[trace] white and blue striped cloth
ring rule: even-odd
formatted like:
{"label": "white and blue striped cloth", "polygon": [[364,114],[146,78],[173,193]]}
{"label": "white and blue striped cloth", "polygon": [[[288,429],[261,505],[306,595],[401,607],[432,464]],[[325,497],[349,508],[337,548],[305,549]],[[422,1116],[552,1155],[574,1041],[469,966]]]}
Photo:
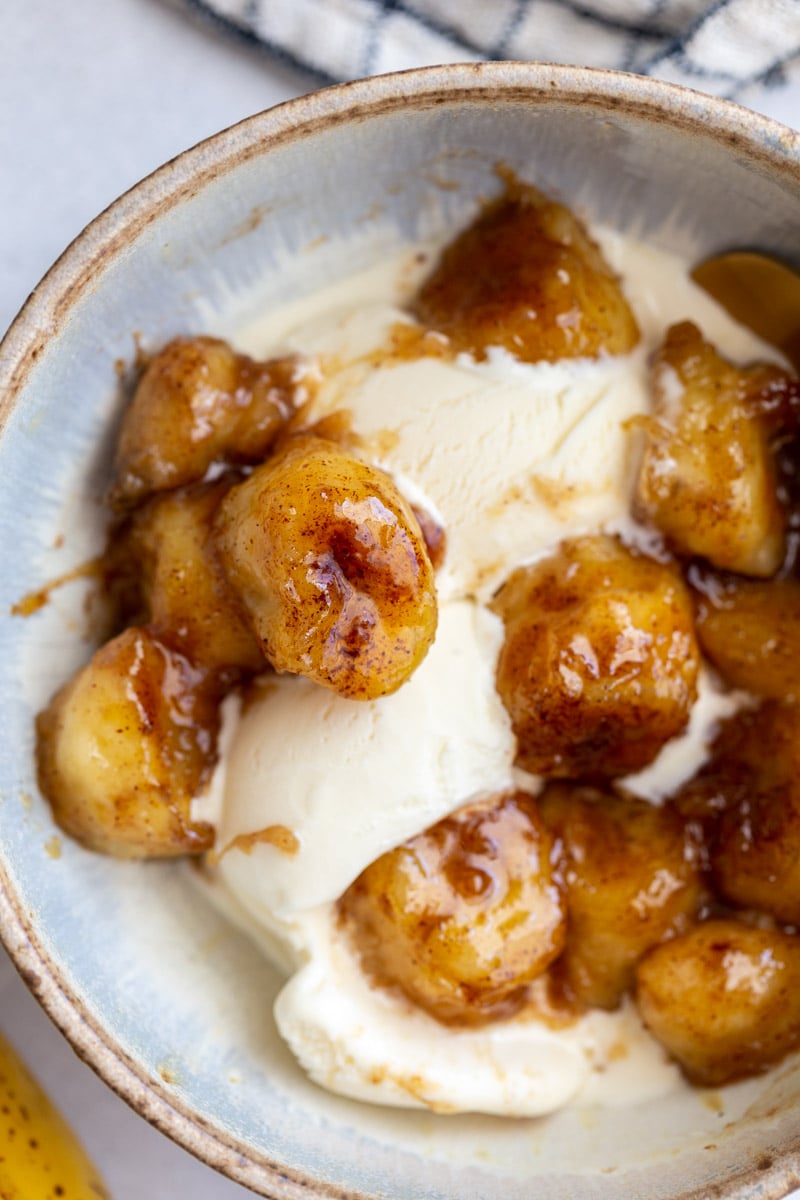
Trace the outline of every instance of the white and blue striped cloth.
{"label": "white and blue striped cloth", "polygon": [[482,59],[532,60],[621,69],[655,76],[722,96],[736,97],[756,86],[779,86],[790,76],[800,76],[800,0],[403,0],[172,0],[226,26],[229,30],[314,73],[319,80],[340,81],[416,66]]}

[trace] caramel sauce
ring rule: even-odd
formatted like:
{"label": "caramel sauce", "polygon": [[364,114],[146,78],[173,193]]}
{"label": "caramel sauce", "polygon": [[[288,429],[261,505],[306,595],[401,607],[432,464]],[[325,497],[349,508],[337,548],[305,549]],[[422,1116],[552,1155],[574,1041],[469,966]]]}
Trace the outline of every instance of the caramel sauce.
{"label": "caramel sauce", "polygon": [[59,835],[53,835],[44,843],[45,852],[51,859],[56,860],[60,859],[62,855],[62,843]]}
{"label": "caramel sauce", "polygon": [[431,563],[435,571],[442,567],[446,554],[446,533],[444,529],[431,515],[428,511],[419,506],[411,505],[412,510],[419,524]]}
{"label": "caramel sauce", "polygon": [[308,435],[319,437],[336,443],[346,448],[360,447],[362,439],[352,428],[352,412],[346,408],[337,408],[316,420],[311,419],[314,408],[314,401],[312,397],[299,406],[287,422],[284,430],[276,442],[276,452],[280,452],[287,441],[299,436]]}
{"label": "caramel sauce", "polygon": [[52,580],[40,588],[28,593],[12,606],[10,612],[12,616],[28,617],[41,610],[49,602],[53,592],[67,584],[83,578],[103,579],[104,575],[104,562],[102,558],[95,558]]}
{"label": "caramel sauce", "polygon": [[386,1082],[391,1083],[427,1108],[434,1112],[445,1113],[458,1111],[456,1106],[430,1100],[424,1080],[421,1076],[414,1074],[407,1075],[396,1072],[387,1066],[380,1066],[372,1069],[369,1076],[369,1082],[376,1087]]}
{"label": "caramel sauce", "polygon": [[388,340],[383,346],[364,357],[363,361],[374,367],[386,365],[396,362],[414,361],[423,358],[436,358],[444,360],[452,360],[458,352],[448,336],[419,324],[397,322],[390,328]]}
{"label": "caramel sauce", "polygon": [[548,508],[557,518],[566,519],[569,515],[572,507],[576,501],[592,491],[589,486],[579,487],[574,484],[565,484],[534,472],[528,478],[526,484],[514,484],[501,494],[492,506],[491,513],[500,516],[507,507],[529,499],[536,499]]}
{"label": "caramel sauce", "polygon": [[541,475],[534,474],[529,477],[530,487],[537,497],[557,515],[563,517],[568,513],[576,499],[587,492],[588,488],[579,489],[576,485],[567,485]]}
{"label": "caramel sauce", "polygon": [[300,849],[300,841],[291,829],[281,824],[273,824],[262,829],[244,834],[239,834],[230,841],[219,854],[218,859],[232,850],[238,850],[249,856],[257,846],[263,844],[272,845],[282,853],[290,857],[296,856]]}
{"label": "caramel sauce", "polygon": [[[362,354],[347,358],[331,354],[323,355],[316,359],[315,364],[321,378],[329,383],[338,377],[359,367],[367,371],[400,363],[411,362],[426,358],[436,358],[449,361],[455,357],[458,351],[444,334],[413,321],[397,321],[392,324],[382,344]],[[313,408],[313,395],[308,401],[299,406],[287,425],[287,433],[318,431],[319,423],[309,424],[309,415]],[[349,437],[359,438],[350,427],[339,431]],[[347,412],[346,403],[340,411]],[[322,422],[327,422],[328,416],[322,418]]]}
{"label": "caramel sauce", "polygon": [[367,438],[361,438],[362,445],[367,448],[379,459],[385,458],[397,448],[400,442],[400,436],[396,429],[385,428],[372,434]]}
{"label": "caramel sauce", "polygon": [[565,986],[558,973],[551,968],[528,985],[525,990],[523,1003],[514,1016],[515,1022],[528,1021],[543,1024],[555,1032],[573,1026],[586,1014],[586,1007],[578,1002]]}

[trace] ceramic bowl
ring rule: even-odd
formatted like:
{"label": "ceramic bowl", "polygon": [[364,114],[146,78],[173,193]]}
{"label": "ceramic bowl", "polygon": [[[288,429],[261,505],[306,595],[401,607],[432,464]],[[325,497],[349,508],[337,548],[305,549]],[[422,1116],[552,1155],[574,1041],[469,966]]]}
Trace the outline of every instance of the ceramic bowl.
{"label": "ceramic bowl", "polygon": [[291,1200],[338,1196],[441,1200],[626,1198],[782,1196],[800,1180],[800,1068],[787,1063],[757,1081],[627,1108],[574,1111],[535,1121],[386,1111],[327,1095],[304,1079],[273,1032],[269,1007],[279,981],[270,967],[204,900],[181,865],[118,863],[86,852],[55,832],[32,771],[33,714],[88,652],[81,582],[61,587],[41,610],[26,618],[9,613],[20,597],[85,561],[100,545],[103,517],[97,499],[106,476],[110,443],[136,338],[153,347],[182,331],[229,333],[261,310],[375,260],[400,240],[454,228],[496,187],[498,162],[570,202],[582,213],[698,259],[726,247],[755,247],[790,258],[799,253],[800,139],[790,131],[727,103],[633,76],[543,65],[496,63],[448,66],[378,78],[319,92],[250,119],[178,157],[119,200],[81,235],[38,287],[4,341],[0,361],[0,651],[3,736],[0,751],[0,926],[5,943],[32,990],[81,1055],[140,1113],[200,1158],[265,1196]]}

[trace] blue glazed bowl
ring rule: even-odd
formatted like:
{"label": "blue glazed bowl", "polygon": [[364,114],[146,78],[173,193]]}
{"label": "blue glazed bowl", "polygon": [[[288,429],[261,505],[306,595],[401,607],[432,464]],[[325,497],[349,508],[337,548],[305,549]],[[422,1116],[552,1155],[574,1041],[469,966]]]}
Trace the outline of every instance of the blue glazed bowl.
{"label": "blue glazed bowl", "polygon": [[269,1011],[279,980],[270,966],[205,901],[186,866],[111,862],[58,838],[36,784],[32,760],[33,716],[88,652],[84,582],[68,583],[31,617],[11,615],[15,601],[92,557],[103,540],[102,494],[123,388],[117,364],[133,361],[136,337],[153,346],[182,331],[230,333],[257,313],[373,261],[403,240],[452,228],[492,189],[498,161],[567,198],[584,214],[699,259],[722,248],[752,246],[790,258],[798,253],[800,139],[790,131],[731,104],[634,76],[533,64],[448,65],[326,89],[250,119],[178,157],[117,201],[78,238],[35,290],[0,350],[0,682],[0,934],[32,990],[81,1055],[141,1114],[199,1157],[262,1195],[288,1200],[341,1196],[403,1200],[552,1200],[780,1196],[800,1181],[800,1068],[788,1062],[767,1076],[711,1094],[699,1092],[636,1107],[566,1113],[525,1121],[380,1110],[328,1095],[304,1079],[274,1032]]}

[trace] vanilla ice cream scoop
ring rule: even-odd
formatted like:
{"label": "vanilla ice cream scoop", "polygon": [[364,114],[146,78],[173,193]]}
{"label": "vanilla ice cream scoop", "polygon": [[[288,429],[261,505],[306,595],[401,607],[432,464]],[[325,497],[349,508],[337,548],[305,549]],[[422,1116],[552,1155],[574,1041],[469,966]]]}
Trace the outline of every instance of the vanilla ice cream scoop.
{"label": "vanilla ice cream scoop", "polygon": [[674,255],[601,230],[599,241],[612,267],[620,274],[642,331],[642,341],[631,354],[524,364],[503,350],[489,350],[487,361],[397,354],[392,345],[392,329],[411,324],[401,302],[414,285],[407,254],[352,278],[243,331],[238,340],[247,351],[260,355],[266,350],[315,356],[322,365],[321,382],[305,415],[310,422],[346,410],[363,457],[390,472],[409,501],[427,508],[446,531],[446,555],[436,580],[440,602],[471,595],[486,603],[514,567],[548,553],[561,540],[608,529],[636,541],[642,534],[629,515],[638,467],[638,444],[631,434],[630,419],[650,410],[648,358],[670,323],[692,317],[721,351],[736,361],[774,357],[776,352],[730,319],[688,276],[685,263]]}
{"label": "vanilla ice cream scoop", "polygon": [[394,695],[367,702],[344,699],[302,677],[271,676],[256,700],[247,707],[235,731],[226,762],[226,783],[217,834],[219,869],[228,886],[254,915],[285,916],[336,900],[369,862],[477,795],[502,791],[511,786],[515,744],[509,718],[494,688],[495,665],[504,633],[499,617],[467,600],[443,606],[434,645],[411,679]]}

